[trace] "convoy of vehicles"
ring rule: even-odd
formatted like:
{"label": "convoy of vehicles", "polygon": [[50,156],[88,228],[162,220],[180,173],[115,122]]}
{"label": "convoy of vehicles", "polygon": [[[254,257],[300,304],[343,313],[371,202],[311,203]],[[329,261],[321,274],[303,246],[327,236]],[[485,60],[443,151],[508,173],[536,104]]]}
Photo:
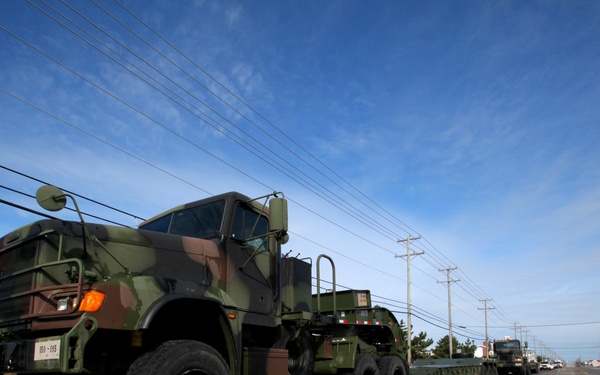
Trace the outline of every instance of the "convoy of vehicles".
{"label": "convoy of vehicles", "polygon": [[540,362],[539,369],[542,370],[552,370],[562,368],[564,367],[563,362],[560,360],[548,361],[550,360],[544,360]]}
{"label": "convoy of vehicles", "polygon": [[[282,256],[281,245],[288,241],[287,203],[280,192],[254,199],[232,192],[177,207],[142,223],[137,229],[86,223],[72,197],[51,186],[39,188],[36,198],[42,207],[50,211],[62,210],[70,197],[79,215],[79,223],[48,218],[15,230],[0,239],[0,374],[50,373],[126,374],[131,375],[300,375],[323,374],[386,375],[445,375],[456,373],[467,375],[496,375],[496,368],[505,369],[502,358],[464,358],[452,360],[419,362],[409,369],[406,356],[406,345],[398,321],[389,310],[372,305],[369,290],[336,291],[334,261],[323,254],[316,259],[317,295],[312,295],[312,260]],[[332,267],[333,289],[331,293],[320,294],[320,264],[326,259]]]}

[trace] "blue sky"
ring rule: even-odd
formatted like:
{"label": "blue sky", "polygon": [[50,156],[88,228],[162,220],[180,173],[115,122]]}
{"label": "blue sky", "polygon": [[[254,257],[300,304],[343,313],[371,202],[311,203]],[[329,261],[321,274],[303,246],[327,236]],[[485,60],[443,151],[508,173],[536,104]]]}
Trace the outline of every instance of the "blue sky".
{"label": "blue sky", "polygon": [[[259,1],[99,2],[24,2],[0,2],[0,158],[2,166],[146,218],[178,204],[235,189],[252,197],[282,190],[290,200],[291,241],[284,250],[314,258],[322,252],[335,258],[338,282],[343,286],[369,290],[406,321],[406,260],[394,257],[407,251],[397,240],[421,235],[411,248],[426,254],[411,258],[413,326],[436,340],[447,334],[447,291],[443,269],[452,267],[452,311],[453,331],[461,343],[470,338],[479,343],[484,336],[483,299],[489,299],[488,324],[491,338],[517,334],[539,350],[541,344],[565,360],[600,358],[599,224],[600,220],[600,107],[600,2],[576,1],[385,1],[269,2]],[[1,199],[36,209],[34,200],[5,188],[34,194],[40,183],[5,169],[0,169]],[[5,205],[0,205],[0,232],[6,233],[39,217]],[[132,226],[133,219],[81,200],[82,210]]]}

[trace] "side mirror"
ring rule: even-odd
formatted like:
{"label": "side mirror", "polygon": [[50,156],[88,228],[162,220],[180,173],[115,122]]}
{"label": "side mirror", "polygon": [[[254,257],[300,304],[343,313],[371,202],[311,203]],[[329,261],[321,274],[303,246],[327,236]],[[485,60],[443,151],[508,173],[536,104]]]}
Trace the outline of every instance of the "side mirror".
{"label": "side mirror", "polygon": [[277,232],[281,234],[280,239],[282,244],[287,242],[288,238],[289,238],[287,234],[288,228],[288,217],[287,200],[283,198],[272,198],[269,202],[269,232]]}
{"label": "side mirror", "polygon": [[58,188],[54,186],[50,185],[46,185],[39,188],[36,193],[36,199],[39,205],[46,210],[54,212],[62,210],[66,205],[66,195]]}
{"label": "side mirror", "polygon": [[[81,212],[74,197],[65,193],[57,187],[50,185],[46,185],[39,188],[36,193],[36,199],[39,205],[46,210],[54,212],[62,210],[66,205],[66,198],[70,197],[74,205],[84,231],[84,238],[90,238],[89,233]],[[84,242],[84,250],[85,248],[85,240]]]}

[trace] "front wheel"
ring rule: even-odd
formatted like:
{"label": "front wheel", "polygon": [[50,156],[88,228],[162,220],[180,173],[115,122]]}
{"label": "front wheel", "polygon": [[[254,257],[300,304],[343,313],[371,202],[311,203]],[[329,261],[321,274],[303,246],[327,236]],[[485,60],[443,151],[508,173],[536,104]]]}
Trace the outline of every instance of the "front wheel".
{"label": "front wheel", "polygon": [[177,340],[175,341],[169,341],[159,346],[155,351],[147,353],[136,360],[128,370],[127,375],[230,375],[228,367],[222,356],[213,348],[208,345],[201,342],[186,340]]}

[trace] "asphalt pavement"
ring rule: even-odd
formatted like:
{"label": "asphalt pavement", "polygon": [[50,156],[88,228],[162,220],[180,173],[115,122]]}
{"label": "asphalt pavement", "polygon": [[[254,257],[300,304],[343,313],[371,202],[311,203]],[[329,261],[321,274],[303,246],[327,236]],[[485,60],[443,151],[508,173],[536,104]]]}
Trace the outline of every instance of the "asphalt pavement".
{"label": "asphalt pavement", "polygon": [[545,375],[600,375],[600,367],[565,367],[565,368],[548,371],[541,372]]}

